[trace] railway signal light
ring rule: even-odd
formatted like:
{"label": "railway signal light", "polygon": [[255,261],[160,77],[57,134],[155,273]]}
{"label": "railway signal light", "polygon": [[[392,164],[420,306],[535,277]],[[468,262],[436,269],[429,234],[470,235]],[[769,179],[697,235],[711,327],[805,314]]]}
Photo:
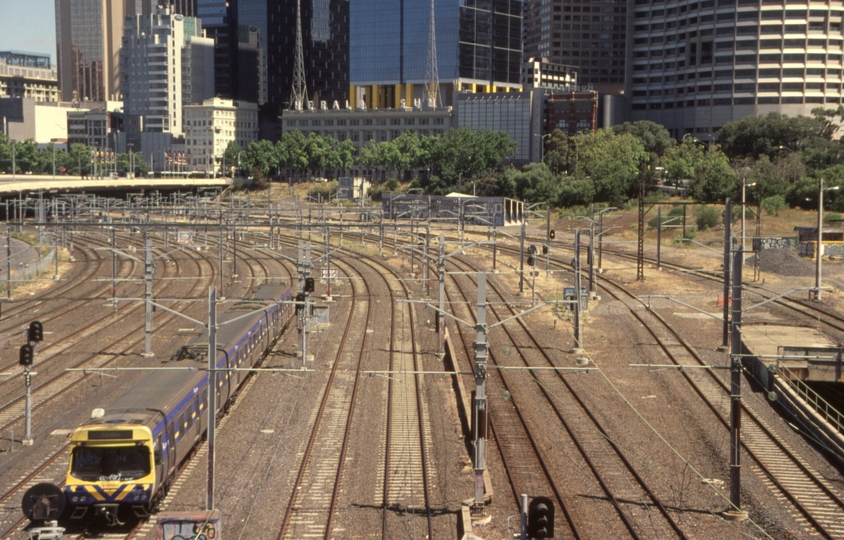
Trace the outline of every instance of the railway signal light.
{"label": "railway signal light", "polygon": [[548,245],[547,244],[543,244],[542,249],[542,254],[544,255],[548,255],[549,249]]}
{"label": "railway signal light", "polygon": [[30,325],[28,331],[28,341],[36,343],[43,341],[43,324],[39,321],[33,321]]}
{"label": "railway signal light", "polygon": [[529,255],[527,259],[527,264],[532,267],[535,266],[535,259],[533,255]]}
{"label": "railway signal light", "polygon": [[550,230],[549,233],[549,238],[551,239],[555,239],[556,233],[555,235],[555,230]]}
{"label": "railway signal light", "polygon": [[536,253],[537,251],[536,245],[530,244],[528,250],[528,252],[532,255]]}
{"label": "railway signal light", "polygon": [[532,538],[542,539],[543,538],[553,538],[554,534],[554,505],[552,500],[547,497],[535,497],[530,503],[528,511],[528,536]]}
{"label": "railway signal light", "polygon": [[304,309],[304,305],[302,305],[305,301],[305,294],[303,293],[298,293],[295,298],[296,303],[297,301],[296,308],[295,306],[297,316]]}
{"label": "railway signal light", "polygon": [[34,354],[34,350],[32,346],[27,344],[21,346],[19,356],[19,364],[23,366],[31,366],[33,362]]}
{"label": "railway signal light", "polygon": [[305,280],[304,290],[308,293],[313,293],[315,290],[315,282],[314,278],[310,277],[306,277]]}

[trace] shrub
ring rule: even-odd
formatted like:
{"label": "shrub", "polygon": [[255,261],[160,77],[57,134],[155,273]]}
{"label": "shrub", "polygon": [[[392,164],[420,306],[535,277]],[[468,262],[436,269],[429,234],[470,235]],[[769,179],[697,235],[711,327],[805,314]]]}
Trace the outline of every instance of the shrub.
{"label": "shrub", "polygon": [[674,243],[681,244],[681,243],[690,246],[690,242],[684,240],[694,240],[696,237],[696,232],[697,232],[695,228],[687,228],[687,230],[682,234],[674,237]]}
{"label": "shrub", "polygon": [[704,230],[715,227],[720,224],[721,217],[720,213],[716,208],[709,206],[699,206],[695,208],[695,220],[698,230]]}
{"label": "shrub", "polygon": [[684,214],[684,206],[686,205],[680,205],[676,206],[673,206],[671,209],[668,213],[668,215],[672,217],[683,216]]}
{"label": "shrub", "polygon": [[770,197],[764,198],[761,202],[762,207],[768,215],[777,216],[779,211],[783,210],[787,207],[785,199],[782,195],[775,195]]}
{"label": "shrub", "polygon": [[384,187],[383,191],[394,192],[398,190],[399,184],[398,180],[395,178],[391,178],[384,183]]}
{"label": "shrub", "polygon": [[828,213],[824,215],[823,221],[826,222],[837,222],[841,221],[841,214],[835,213]]}

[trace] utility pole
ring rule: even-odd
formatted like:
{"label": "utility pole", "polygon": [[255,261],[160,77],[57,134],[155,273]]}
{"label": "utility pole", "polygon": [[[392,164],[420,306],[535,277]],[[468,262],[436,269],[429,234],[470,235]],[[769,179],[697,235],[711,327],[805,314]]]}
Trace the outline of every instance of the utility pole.
{"label": "utility pole", "polygon": [[526,223],[523,219],[521,226],[520,233],[520,268],[519,272],[520,276],[519,283],[519,294],[522,294],[524,291],[524,247],[526,231]]}
{"label": "utility pole", "polygon": [[474,450],[474,501],[471,509],[472,515],[484,515],[484,500],[485,490],[484,486],[485,458],[485,451],[488,421],[488,404],[486,394],[486,387],[488,350],[486,316],[486,275],[482,273],[478,275],[478,299],[476,323],[475,327],[476,335],[474,346],[475,376],[476,387],[473,412]]}
{"label": "utility pole", "polygon": [[575,298],[574,311],[574,337],[575,343],[574,352],[579,354],[582,350],[581,321],[581,265],[580,256],[581,232],[579,228],[575,231],[574,254],[574,293]]}
{"label": "utility pole", "polygon": [[11,242],[10,229],[7,225],[6,232],[6,238],[7,272],[7,298],[11,300],[12,287],[11,264]]}
{"label": "utility pole", "polygon": [[657,211],[657,270],[661,270],[661,232],[662,228],[661,211],[661,206],[657,206]]}
{"label": "utility pole", "polygon": [[731,422],[730,445],[730,498],[731,508],[729,513],[735,513],[742,514],[740,493],[741,483],[741,427],[742,405],[741,391],[742,363],[741,329],[742,319],[742,269],[743,245],[733,252],[733,282],[731,362],[731,401],[730,414]]}
{"label": "utility pole", "polygon": [[111,237],[112,266],[112,283],[111,288],[112,304],[116,306],[116,227],[112,226]]}
{"label": "utility pole", "polygon": [[594,256],[595,255],[594,244],[595,237],[594,230],[595,221],[591,218],[590,221],[589,235],[590,241],[588,254],[589,270],[589,287],[590,295],[595,299],[596,291]]}
{"label": "utility pole", "polygon": [[730,252],[732,240],[731,229],[731,199],[727,198],[725,202],[725,218],[724,222],[725,230],[723,272],[723,313],[722,336],[722,350],[726,350],[729,340],[729,315],[730,293]]}
{"label": "utility pole", "polygon": [[145,273],[145,350],[142,356],[147,357],[155,356],[151,349],[151,344],[152,326],[153,324],[152,313],[153,265],[152,256],[152,242],[148,234],[148,227],[144,227],[144,233],[145,255],[144,259]]}
{"label": "utility pole", "polygon": [[439,292],[439,311],[437,314],[438,350],[441,355],[444,355],[445,350],[444,346],[445,340],[445,320],[444,316],[445,304],[445,292],[444,288],[445,276],[445,243],[444,234],[439,234],[439,254],[437,263]]}
{"label": "utility pole", "polygon": [[208,373],[207,400],[208,404],[207,417],[207,433],[208,453],[206,499],[206,510],[214,510],[215,448],[217,378],[216,363],[216,334],[217,328],[216,305],[216,291],[214,287],[209,287],[209,311],[208,334]]}

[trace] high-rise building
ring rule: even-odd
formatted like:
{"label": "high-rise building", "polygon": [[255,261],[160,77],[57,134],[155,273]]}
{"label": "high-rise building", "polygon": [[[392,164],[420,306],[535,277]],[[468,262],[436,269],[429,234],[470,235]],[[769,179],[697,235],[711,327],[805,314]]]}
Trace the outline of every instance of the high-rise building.
{"label": "high-rise building", "polygon": [[525,7],[525,27],[524,48],[525,56],[546,59],[553,63],[576,66],[580,85],[592,84],[596,91],[614,94],[620,93],[624,88],[627,12],[627,0],[604,0],[599,3],[589,0],[527,0]]}
{"label": "high-rise building", "polygon": [[842,99],[842,56],[844,52],[843,7],[839,5],[812,1],[796,4],[782,0],[670,0],[666,1],[636,0],[632,16],[626,93],[630,99],[632,120],[648,119],[664,125],[677,138],[693,133],[705,140],[711,140],[715,132],[726,123],[747,116],[777,112],[789,115],[809,115],[813,108],[840,104]]}
{"label": "high-rise building", "polygon": [[[297,53],[296,44],[297,0],[287,0],[283,2],[270,2],[266,0],[238,0],[238,27],[257,26],[261,45],[265,51],[263,93],[266,97],[266,103],[261,109],[262,137],[275,138],[281,134],[280,112],[291,107],[291,97]],[[302,54],[308,98],[312,100],[343,103],[348,98],[349,86],[349,0],[301,0]]]}
{"label": "high-rise building", "polygon": [[197,0],[197,17],[201,20],[207,36],[215,40],[215,94],[220,97],[231,99],[237,95],[237,61],[235,31],[236,0],[231,3],[221,0]]}
{"label": "high-rise building", "polygon": [[129,117],[143,118],[141,131],[180,134],[183,130],[182,105],[201,102],[214,96],[214,65],[213,40],[203,36],[201,23],[198,19],[170,13],[169,8],[158,7],[153,14],[127,17],[121,50],[122,84],[124,99],[124,113]]}
{"label": "high-rise building", "polygon": [[[125,6],[123,1],[96,0],[55,0],[56,17],[57,61],[59,85],[62,101],[79,100],[102,101],[118,99],[120,92],[119,57]],[[134,10],[134,0],[128,0],[126,4],[131,4]]]}
{"label": "high-rise building", "polygon": [[[352,107],[362,104],[369,108],[401,107],[402,100],[409,107],[416,100],[424,100],[424,91],[428,70],[428,54],[430,43],[430,0],[358,0],[351,3],[350,74]],[[498,0],[491,2],[466,2],[459,0],[435,0],[435,25],[438,77],[442,102],[451,105],[453,91],[467,90],[481,92],[509,91],[520,88],[520,71],[522,60],[522,0]]]}
{"label": "high-rise building", "polygon": [[[161,0],[55,0],[58,81],[62,101],[78,100],[103,101],[120,99],[120,78],[119,55],[125,17],[140,14],[152,14]],[[169,0],[171,12],[187,16],[194,16],[196,0]]]}

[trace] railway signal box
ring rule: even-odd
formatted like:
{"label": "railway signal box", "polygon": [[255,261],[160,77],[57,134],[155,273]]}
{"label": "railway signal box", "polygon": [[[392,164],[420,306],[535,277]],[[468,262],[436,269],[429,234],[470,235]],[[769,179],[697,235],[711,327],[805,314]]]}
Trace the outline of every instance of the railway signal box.
{"label": "railway signal box", "polygon": [[535,497],[531,502],[528,509],[528,537],[536,539],[554,538],[554,505],[552,500],[547,497]]}
{"label": "railway signal box", "polygon": [[306,293],[313,293],[315,290],[315,282],[314,278],[310,277],[306,277],[308,278],[305,278],[305,282],[304,289]]}

